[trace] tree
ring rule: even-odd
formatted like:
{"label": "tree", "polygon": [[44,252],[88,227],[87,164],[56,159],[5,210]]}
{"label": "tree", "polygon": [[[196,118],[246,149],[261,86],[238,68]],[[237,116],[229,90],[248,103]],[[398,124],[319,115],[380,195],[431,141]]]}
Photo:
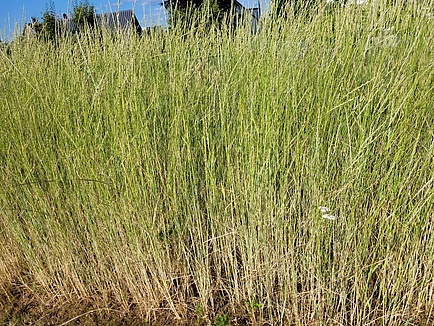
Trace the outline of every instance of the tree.
{"label": "tree", "polygon": [[42,16],[43,22],[41,25],[41,29],[42,35],[46,40],[50,40],[51,41],[55,39],[56,35],[56,23],[55,10],[54,3],[55,2],[51,1],[47,4],[46,5],[46,9]]}
{"label": "tree", "polygon": [[31,23],[27,23],[24,29],[23,34],[24,36],[29,35],[34,35],[37,37],[47,41],[53,41],[56,37],[56,22],[54,2],[50,0],[50,2],[46,4],[46,8],[45,11],[42,15],[42,23],[40,23],[38,19],[34,17],[31,17]]}
{"label": "tree", "polygon": [[90,3],[86,0],[87,1],[82,1],[79,3],[75,2],[73,12],[72,21],[77,25],[79,29],[84,27],[85,26],[93,27],[95,24],[95,13],[94,6],[89,4]]}
{"label": "tree", "polygon": [[[69,28],[69,33],[73,33],[76,32],[75,28],[71,30],[70,20],[68,20],[66,14],[63,15],[63,20],[56,18],[55,6],[53,0],[51,0],[46,4],[46,8],[42,15],[42,23],[37,18],[33,17],[31,19],[31,23],[27,23],[23,31],[23,36],[29,36],[33,35],[40,39],[47,41],[55,41],[57,37],[65,36]],[[95,13],[94,6],[89,4],[88,1],[83,1],[79,3],[75,2],[73,12],[72,20],[76,25],[79,30],[85,26],[94,27],[95,23]],[[68,27],[66,27],[65,21],[68,21]]]}
{"label": "tree", "polygon": [[208,23],[214,23],[221,24],[225,15],[229,13],[233,4],[233,0],[163,0],[163,5],[169,12],[169,25],[175,25],[181,22],[187,23],[189,26],[196,23],[195,21],[198,13],[206,14],[206,19]]}

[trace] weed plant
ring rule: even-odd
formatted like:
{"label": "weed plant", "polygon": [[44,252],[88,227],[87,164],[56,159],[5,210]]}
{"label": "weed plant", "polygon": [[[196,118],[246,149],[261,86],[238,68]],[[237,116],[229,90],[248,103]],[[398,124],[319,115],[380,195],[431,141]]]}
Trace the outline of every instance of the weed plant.
{"label": "weed plant", "polygon": [[[253,35],[249,25],[219,29],[199,24],[196,29],[174,28],[141,36],[85,33],[53,43],[29,39],[16,42],[0,54],[0,324],[28,323],[57,324],[131,320],[162,324],[405,325],[428,324],[434,322],[434,241],[432,233],[434,214],[434,23],[422,9],[429,5],[393,5],[376,2],[365,6],[319,7],[316,12],[280,20],[263,19],[260,33]],[[318,206],[328,206],[337,220],[323,219]]]}

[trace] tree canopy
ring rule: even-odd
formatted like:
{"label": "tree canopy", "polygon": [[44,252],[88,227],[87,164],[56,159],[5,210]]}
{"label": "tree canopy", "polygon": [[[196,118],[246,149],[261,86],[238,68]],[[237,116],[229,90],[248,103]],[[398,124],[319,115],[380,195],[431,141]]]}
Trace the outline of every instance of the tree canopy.
{"label": "tree canopy", "polygon": [[43,34],[44,38],[48,39],[49,40],[54,40],[56,35],[56,25],[55,8],[54,3],[55,2],[51,1],[50,2],[46,4],[46,9],[42,17],[43,21],[43,23],[41,26],[41,30]]}
{"label": "tree canopy", "polygon": [[219,24],[223,21],[224,16],[230,11],[233,5],[234,0],[164,0],[163,3],[164,7],[169,11],[169,25],[174,25],[179,22],[183,22],[189,25],[195,17],[195,13],[201,12],[206,14],[206,18],[210,23],[213,22]]}
{"label": "tree canopy", "polygon": [[[36,18],[32,16],[32,22],[28,25],[31,29],[32,33],[38,37],[48,41],[54,40],[63,27],[59,24],[56,18],[56,14],[54,2],[50,0],[46,5],[46,8],[42,15],[42,23]],[[95,21],[95,13],[94,6],[89,4],[87,0],[86,1],[74,2],[73,7],[73,11],[71,20],[74,22],[78,29],[78,31],[86,26],[94,27]],[[63,18],[67,18],[65,13]]]}
{"label": "tree canopy", "polygon": [[95,13],[94,6],[89,4],[90,3],[86,0],[87,1],[82,1],[79,3],[75,2],[74,6],[72,19],[75,24],[80,28],[86,25],[90,26],[94,26],[94,19]]}

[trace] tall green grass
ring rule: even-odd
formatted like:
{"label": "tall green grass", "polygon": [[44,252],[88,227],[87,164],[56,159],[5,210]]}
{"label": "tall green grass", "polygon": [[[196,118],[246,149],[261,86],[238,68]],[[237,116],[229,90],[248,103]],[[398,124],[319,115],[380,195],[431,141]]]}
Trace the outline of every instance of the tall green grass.
{"label": "tall green grass", "polygon": [[[434,22],[418,6],[394,7],[380,3],[334,9],[321,8],[313,15],[292,17],[284,21],[264,20],[259,34],[253,36],[248,25],[235,31],[199,27],[193,31],[177,28],[142,36],[85,34],[53,44],[30,40],[13,43],[9,53],[0,52],[0,301],[4,311],[0,316],[5,324],[28,322],[55,324],[125,316],[151,323],[198,324],[224,323],[237,324],[336,325],[399,325],[426,324],[434,321],[434,243],[431,230],[434,217]],[[327,205],[337,220],[322,219],[318,206]],[[16,307],[17,303],[31,308],[29,313]]]}

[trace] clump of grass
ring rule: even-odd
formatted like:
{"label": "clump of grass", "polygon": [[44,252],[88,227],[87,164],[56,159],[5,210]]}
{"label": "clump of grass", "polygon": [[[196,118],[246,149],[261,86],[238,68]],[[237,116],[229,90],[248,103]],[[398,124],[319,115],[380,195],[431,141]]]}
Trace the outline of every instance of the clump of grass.
{"label": "clump of grass", "polygon": [[[319,8],[314,16],[301,15],[284,21],[264,21],[260,33],[252,36],[249,25],[232,32],[206,27],[187,32],[182,28],[137,37],[133,35],[86,35],[52,44],[29,40],[12,44],[9,53],[1,52],[0,165],[0,294],[3,307],[24,297],[46,310],[82,301],[86,305],[77,316],[130,314],[149,322],[182,323],[195,316],[198,324],[216,322],[224,315],[224,323],[319,324],[401,324],[410,321],[425,323],[432,321],[433,242],[430,236],[434,207],[433,174],[433,40],[432,25],[417,7],[397,7],[375,3],[365,7]],[[66,322],[75,316],[35,313],[35,320]],[[323,219],[318,206],[331,207],[335,220]]]}

